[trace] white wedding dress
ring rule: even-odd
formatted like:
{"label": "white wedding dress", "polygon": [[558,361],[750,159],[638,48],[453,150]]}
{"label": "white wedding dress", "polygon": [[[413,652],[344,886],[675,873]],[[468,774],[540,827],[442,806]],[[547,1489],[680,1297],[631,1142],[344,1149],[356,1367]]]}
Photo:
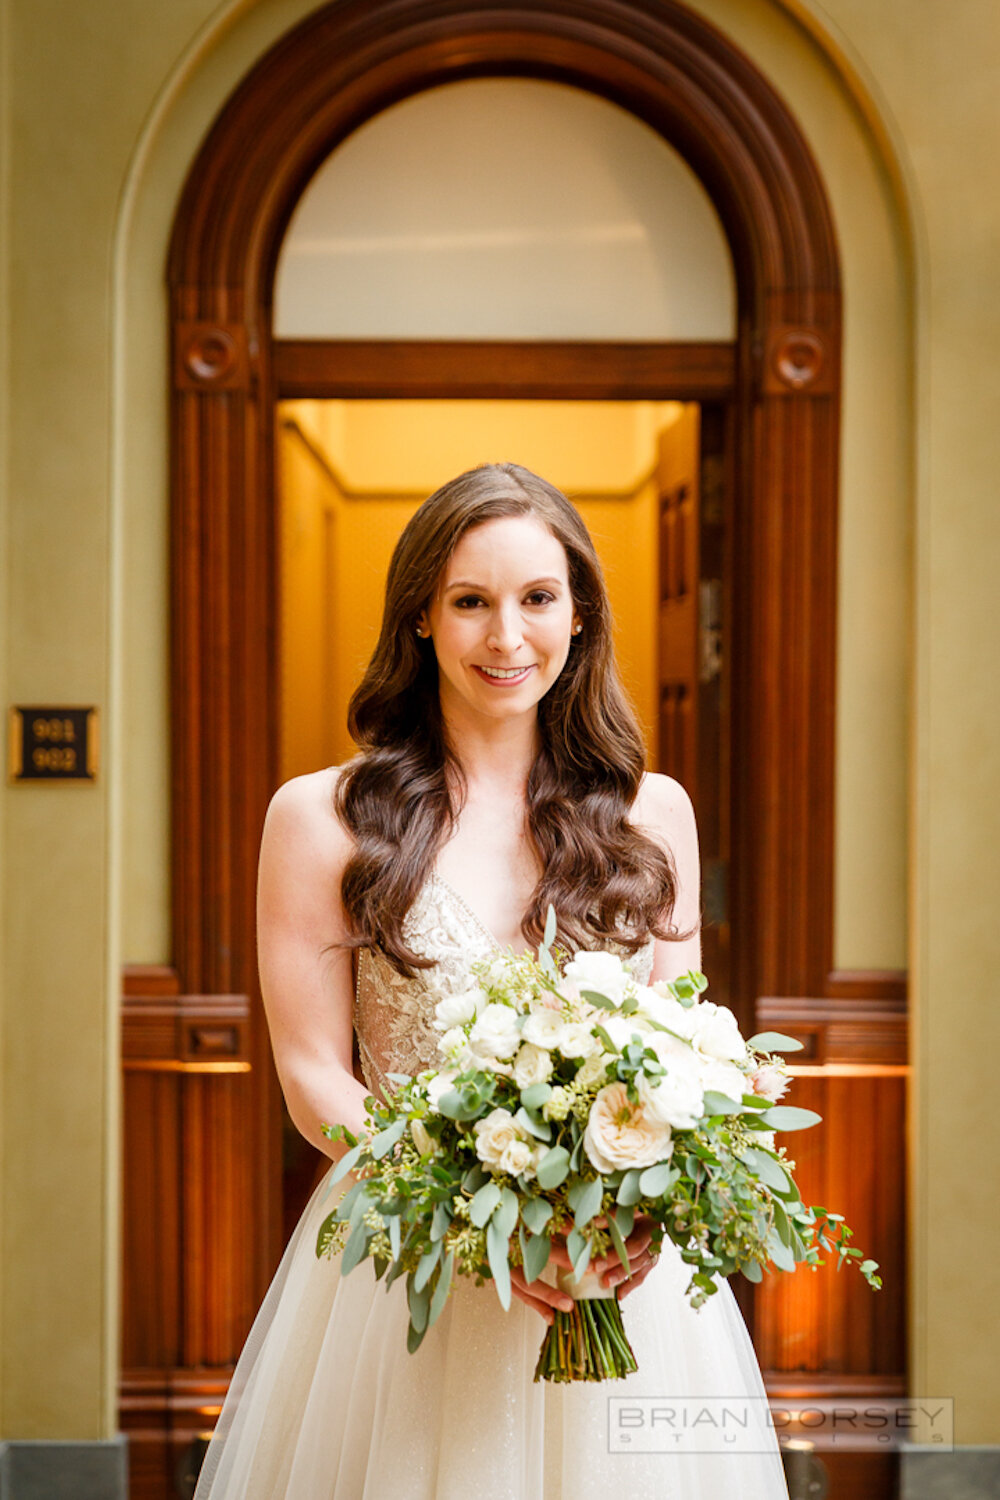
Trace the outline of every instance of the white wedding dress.
{"label": "white wedding dress", "polygon": [[[750,1337],[728,1282],[696,1312],[683,1296],[691,1273],[670,1241],[646,1281],[621,1303],[639,1371],[621,1381],[563,1384],[532,1381],[545,1326],[539,1315],[515,1298],[505,1313],[492,1286],[457,1277],[443,1312],[414,1355],[408,1354],[405,1277],[386,1289],[367,1260],[344,1277],[337,1261],[315,1257],[317,1229],[343,1189],[323,1181],[303,1213],[245,1346],[199,1480],[194,1500],[470,1500],[702,1500],[788,1500],[776,1436],[764,1418],[755,1451],[703,1451],[708,1441],[681,1436],[667,1452],[634,1451],[653,1429],[652,1405],[661,1414],[685,1397],[689,1424],[721,1425],[689,1398],[726,1398],[727,1410],[766,1409],[765,1392]],[[499,951],[496,941],[458,894],[435,872],[405,919],[408,938],[437,965],[409,981],[369,949],[359,954],[355,1020],[366,1083],[380,1093],[386,1071],[412,1073],[435,1064],[434,991],[468,988],[470,962]],[[625,1424],[632,1451],[612,1451],[609,1411],[625,1397],[636,1403]],[[632,960],[636,978],[649,979],[652,942]]]}

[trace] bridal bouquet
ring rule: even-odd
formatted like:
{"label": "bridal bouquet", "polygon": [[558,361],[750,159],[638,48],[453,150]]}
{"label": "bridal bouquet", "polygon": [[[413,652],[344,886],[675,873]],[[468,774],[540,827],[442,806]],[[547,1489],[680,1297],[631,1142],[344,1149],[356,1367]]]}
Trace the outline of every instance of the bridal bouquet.
{"label": "bridal bouquet", "polygon": [[[572,958],[554,949],[555,915],[551,908],[539,955],[507,953],[472,966],[476,988],[442,997],[436,1008],[440,1067],[412,1077],[390,1074],[395,1089],[387,1103],[368,1099],[370,1130],[359,1140],[341,1125],[323,1126],[325,1135],[350,1145],[330,1176],[333,1183],[353,1169],[357,1179],[319,1228],[317,1255],[341,1253],[344,1273],[371,1257],[378,1278],[406,1277],[409,1313],[408,1349],[413,1353],[444,1307],[454,1274],[492,1280],[503,1308],[511,1304],[510,1266],[520,1266],[527,1284],[541,1277],[575,1299],[572,1312],[556,1311],[541,1348],[535,1380],[618,1379],[637,1368],[615,1293],[587,1272],[591,1261],[615,1253],[628,1271],[627,1241],[639,1214],[651,1221],[654,1252],[669,1238],[693,1270],[686,1294],[698,1308],[737,1270],[757,1282],[769,1261],[781,1270],[822,1264],[820,1248],[838,1251],[838,1265],[861,1256],[841,1215],[802,1202],[787,1157],[774,1135],[817,1124],[818,1113],[777,1104],[789,1083],[781,1054],[801,1044],[771,1031],[744,1041],[732,1011],[702,998],[708,981],[695,971],[671,983],[638,984],[620,958],[609,952],[579,952]],[[549,1265],[554,1237],[564,1242],[573,1270]],[[862,1259],[858,1270],[878,1290],[877,1262]]]}

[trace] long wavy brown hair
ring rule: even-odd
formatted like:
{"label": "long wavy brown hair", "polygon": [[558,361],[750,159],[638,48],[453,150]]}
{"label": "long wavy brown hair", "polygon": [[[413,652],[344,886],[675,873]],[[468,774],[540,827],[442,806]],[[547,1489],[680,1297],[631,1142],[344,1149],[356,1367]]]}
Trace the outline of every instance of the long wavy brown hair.
{"label": "long wavy brown hair", "polygon": [[404,917],[431,873],[437,851],[454,828],[465,795],[461,764],[446,734],[440,706],[437,663],[432,642],[416,636],[416,619],[432,599],[454,547],[468,530],[498,517],[534,516],[558,538],[566,552],[571,595],[583,629],[575,638],[562,672],[537,705],[541,747],[530,770],[526,792],[526,824],[543,870],[520,927],[527,942],[540,942],[550,902],[558,915],[557,942],[571,951],[612,940],[633,953],[652,936],[675,941],[687,936],[671,925],[678,884],[671,854],[631,824],[628,817],[643,775],[645,759],[640,730],[615,665],[610,607],[600,564],[584,521],[560,490],[522,466],[508,463],[478,466],[443,485],[420,506],[399,538],[389,566],[380,636],[366,671],[349,704],[348,727],[361,752],[341,769],[335,792],[335,809],[356,843],[342,878],[342,902],[350,933],[346,947],[377,947],[404,976],[432,964],[406,943]]}

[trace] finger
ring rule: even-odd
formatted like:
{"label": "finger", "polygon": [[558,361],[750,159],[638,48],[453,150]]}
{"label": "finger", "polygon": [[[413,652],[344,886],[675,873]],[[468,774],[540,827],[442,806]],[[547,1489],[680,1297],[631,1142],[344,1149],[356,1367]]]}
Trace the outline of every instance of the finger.
{"label": "finger", "polygon": [[601,1278],[604,1285],[609,1287],[622,1285],[631,1281],[638,1276],[645,1276],[656,1262],[657,1256],[647,1252],[631,1262],[631,1269],[627,1273],[621,1265],[612,1266],[606,1273],[602,1273]]}
{"label": "finger", "polygon": [[617,1295],[620,1300],[635,1290],[641,1285],[656,1264],[656,1260],[654,1258],[632,1277],[626,1279],[624,1283],[617,1289]]}
{"label": "finger", "polygon": [[512,1286],[524,1294],[523,1300],[531,1299],[532,1303],[543,1303],[547,1308],[568,1311],[572,1308],[572,1299],[564,1292],[538,1279],[529,1284],[525,1281],[522,1270],[512,1268],[510,1273]]}

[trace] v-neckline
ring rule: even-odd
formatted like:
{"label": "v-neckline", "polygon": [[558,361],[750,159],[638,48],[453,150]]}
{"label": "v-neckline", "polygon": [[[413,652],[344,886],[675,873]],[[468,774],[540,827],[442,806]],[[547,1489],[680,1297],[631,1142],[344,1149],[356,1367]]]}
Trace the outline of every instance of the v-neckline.
{"label": "v-neckline", "polygon": [[[434,868],[431,872],[431,879],[436,881],[447,891],[484,936],[488,939],[493,948],[500,952],[506,952],[509,946],[502,944],[456,888]],[[521,952],[534,952],[532,948],[526,948]]]}

